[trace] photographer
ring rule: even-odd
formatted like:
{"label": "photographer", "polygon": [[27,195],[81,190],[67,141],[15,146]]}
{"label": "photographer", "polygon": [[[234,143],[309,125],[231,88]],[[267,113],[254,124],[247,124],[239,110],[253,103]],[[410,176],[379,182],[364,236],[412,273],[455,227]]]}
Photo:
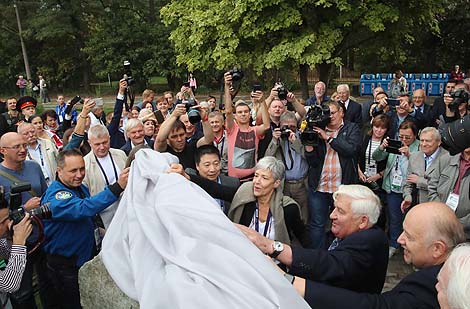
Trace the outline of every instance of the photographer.
{"label": "photographer", "polygon": [[273,132],[273,137],[266,151],[266,156],[274,156],[284,164],[286,170],[283,193],[292,198],[298,203],[300,207],[302,220],[306,222],[308,217],[306,177],[309,169],[308,164],[305,158],[305,152],[304,145],[300,142],[299,133],[297,129],[297,119],[293,112],[287,111],[280,116],[280,128],[275,128]]}
{"label": "photographer", "polygon": [[[22,221],[15,225],[12,225],[12,222],[9,218],[8,204],[2,195],[0,202],[0,287],[0,299],[3,306],[7,297],[6,293],[13,293],[19,289],[23,274],[25,270],[27,259],[26,240],[32,231],[32,227],[29,214],[26,214]],[[13,230],[13,238],[9,239],[10,230]]]}

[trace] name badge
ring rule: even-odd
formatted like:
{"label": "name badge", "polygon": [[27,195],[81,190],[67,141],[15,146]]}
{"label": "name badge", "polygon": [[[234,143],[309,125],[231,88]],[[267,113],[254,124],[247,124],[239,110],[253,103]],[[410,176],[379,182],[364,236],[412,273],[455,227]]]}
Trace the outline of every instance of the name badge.
{"label": "name badge", "polygon": [[366,175],[369,177],[374,175],[377,174],[377,167],[375,165],[371,165],[366,168]]}
{"label": "name badge", "polygon": [[61,115],[57,116],[59,117],[59,122],[62,123],[63,121],[63,116]]}
{"label": "name badge", "polygon": [[391,190],[394,192],[398,192],[399,193],[401,189],[402,183],[402,179],[404,178],[400,175],[394,175],[392,178]]}
{"label": "name badge", "polygon": [[460,196],[454,193],[450,193],[446,201],[446,205],[449,206],[455,213],[457,206],[458,208],[459,197]]}

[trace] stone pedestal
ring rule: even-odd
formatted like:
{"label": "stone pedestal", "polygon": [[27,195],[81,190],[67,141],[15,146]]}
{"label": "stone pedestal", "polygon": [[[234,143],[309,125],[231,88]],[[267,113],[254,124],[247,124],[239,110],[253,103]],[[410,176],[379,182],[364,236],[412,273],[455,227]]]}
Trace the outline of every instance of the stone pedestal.
{"label": "stone pedestal", "polygon": [[111,309],[120,309],[139,308],[138,302],[130,298],[118,288],[107,271],[99,255],[97,257],[83,265],[79,271],[79,282],[81,302],[84,309],[90,308]]}

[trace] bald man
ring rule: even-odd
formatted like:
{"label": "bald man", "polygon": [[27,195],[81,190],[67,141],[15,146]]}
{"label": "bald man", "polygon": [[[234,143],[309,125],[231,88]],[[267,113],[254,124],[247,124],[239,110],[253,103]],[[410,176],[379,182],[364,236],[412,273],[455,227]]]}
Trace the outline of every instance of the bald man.
{"label": "bald man", "polygon": [[301,278],[293,280],[294,286],[312,308],[347,308],[354,304],[354,309],[409,308],[439,308],[435,286],[437,282],[437,275],[452,249],[460,243],[466,241],[463,228],[453,211],[443,203],[430,202],[417,205],[408,212],[403,224],[403,231],[398,240],[404,250],[404,259],[406,263],[411,264],[420,270],[405,277],[393,290],[379,295],[353,292],[348,290],[329,286],[321,283],[309,282]]}
{"label": "bald man", "polygon": [[[420,130],[424,128],[429,126],[433,126],[432,119],[431,106],[425,102],[426,98],[425,91],[422,89],[418,89],[413,92],[413,98],[412,98],[415,111],[418,113],[422,114],[422,118],[423,120],[417,123],[418,129]],[[420,117],[415,117],[418,118]]]}

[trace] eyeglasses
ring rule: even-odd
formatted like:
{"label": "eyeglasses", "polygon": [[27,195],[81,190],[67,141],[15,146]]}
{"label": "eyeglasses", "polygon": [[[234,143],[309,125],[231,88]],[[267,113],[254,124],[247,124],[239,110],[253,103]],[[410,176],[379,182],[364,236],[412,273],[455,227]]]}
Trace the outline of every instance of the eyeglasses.
{"label": "eyeglasses", "polygon": [[419,99],[423,99],[425,97],[423,96],[413,96],[413,98]]}
{"label": "eyeglasses", "polygon": [[399,138],[405,140],[410,140],[414,137],[411,136],[408,136],[400,135]]}
{"label": "eyeglasses", "polygon": [[28,145],[29,144],[24,143],[26,144],[20,144],[12,146],[6,147],[8,146],[3,146],[2,148],[8,149],[19,150],[22,146],[22,148],[27,149]]}

